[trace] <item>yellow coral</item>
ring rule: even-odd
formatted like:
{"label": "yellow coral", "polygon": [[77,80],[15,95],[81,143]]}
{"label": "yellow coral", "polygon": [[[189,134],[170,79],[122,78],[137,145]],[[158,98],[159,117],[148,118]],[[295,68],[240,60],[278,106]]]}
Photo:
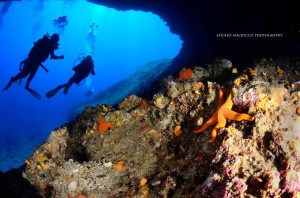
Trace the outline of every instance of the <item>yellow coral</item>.
{"label": "yellow coral", "polygon": [[31,165],[32,161],[27,159],[26,158],[25,162],[27,166]]}
{"label": "yellow coral", "polygon": [[267,110],[271,110],[275,108],[276,107],[276,103],[274,99],[270,99],[267,95],[268,94],[259,94],[259,102],[256,103],[256,106],[258,110],[263,110],[263,111]]}
{"label": "yellow coral", "polygon": [[279,88],[274,88],[270,90],[270,94],[268,95],[263,93],[259,94],[259,102],[256,103],[256,106],[258,110],[267,111],[274,111],[276,108],[281,106],[284,101],[285,98],[288,93],[288,90],[282,87],[277,87]]}
{"label": "yellow coral", "polygon": [[122,160],[113,165],[114,169],[119,172],[123,171],[125,166],[125,162],[126,161]]}
{"label": "yellow coral", "polygon": [[158,107],[162,108],[162,102],[163,96],[161,96],[157,98],[154,102],[154,104]]}
{"label": "yellow coral", "polygon": [[233,75],[234,74],[237,74],[238,72],[238,70],[235,66],[232,70]]}
{"label": "yellow coral", "polygon": [[296,140],[292,140],[289,145],[291,151],[293,151],[297,153],[297,155],[300,151],[300,146],[299,141],[295,139]]}
{"label": "yellow coral", "polygon": [[147,197],[149,194],[149,188],[147,187],[142,187],[139,192],[142,198],[143,197]]}
{"label": "yellow coral", "polygon": [[39,165],[37,165],[38,169],[42,169],[45,170],[49,168],[44,162],[48,159],[44,156],[44,153],[38,153],[37,157]]}
{"label": "yellow coral", "polygon": [[150,129],[148,133],[151,134],[155,134],[156,133],[155,129],[151,129],[151,131]]}
{"label": "yellow coral", "polygon": [[280,77],[282,76],[283,72],[283,70],[278,66],[277,65],[276,70],[277,72]]}
{"label": "yellow coral", "polygon": [[193,90],[195,94],[200,95],[199,89],[200,90],[204,90],[205,87],[203,83],[201,82],[193,82],[192,85],[192,90]]}

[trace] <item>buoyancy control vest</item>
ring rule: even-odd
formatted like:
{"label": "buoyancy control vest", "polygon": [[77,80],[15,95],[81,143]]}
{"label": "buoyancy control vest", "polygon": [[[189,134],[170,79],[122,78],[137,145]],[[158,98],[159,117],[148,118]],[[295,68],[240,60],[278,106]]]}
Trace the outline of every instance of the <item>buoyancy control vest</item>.
{"label": "buoyancy control vest", "polygon": [[91,59],[84,58],[77,66],[73,67],[73,69],[75,72],[76,73],[83,79],[87,77],[90,73],[91,72],[93,71],[94,65],[93,60]]}
{"label": "buoyancy control vest", "polygon": [[29,53],[29,57],[41,61],[39,62],[44,62],[48,57],[52,50],[59,48],[58,47],[58,43],[54,43],[51,41],[51,37],[48,35],[44,35],[43,38],[39,39],[38,41],[34,42],[34,46],[32,48]]}

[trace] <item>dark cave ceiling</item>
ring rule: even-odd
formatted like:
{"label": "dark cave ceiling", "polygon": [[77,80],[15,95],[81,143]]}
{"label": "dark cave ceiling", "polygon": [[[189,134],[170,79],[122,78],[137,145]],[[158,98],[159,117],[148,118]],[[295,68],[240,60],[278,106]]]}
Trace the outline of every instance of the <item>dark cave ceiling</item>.
{"label": "dark cave ceiling", "polygon": [[[173,33],[178,34],[184,42],[181,51],[174,64],[181,65],[187,65],[189,62],[194,64],[201,59],[217,57],[223,57],[236,60],[243,60],[281,55],[289,55],[294,53],[296,45],[299,43],[300,17],[300,13],[295,3],[260,1],[240,1],[236,2],[220,1],[221,2],[211,1],[187,0],[188,1],[179,0],[175,1],[157,0],[88,0],[91,2],[119,10],[137,10],[151,12],[158,15],[165,21]],[[215,36],[222,33],[237,34],[243,33],[247,34],[266,33],[278,33],[283,34],[283,38],[219,38]]]}

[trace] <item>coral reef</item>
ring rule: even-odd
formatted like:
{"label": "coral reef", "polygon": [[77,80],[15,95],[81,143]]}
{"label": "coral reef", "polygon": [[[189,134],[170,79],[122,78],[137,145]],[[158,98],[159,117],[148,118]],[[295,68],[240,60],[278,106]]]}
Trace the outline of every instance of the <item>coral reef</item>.
{"label": "coral reef", "polygon": [[[116,107],[100,104],[94,107],[89,107],[75,120],[52,132],[48,140],[41,146],[37,148],[32,156],[27,159],[23,175],[37,190],[42,197],[216,197],[300,197],[300,163],[299,158],[300,146],[300,118],[299,111],[300,105],[299,60],[284,58],[266,60],[262,59],[239,74],[228,59],[218,59],[209,65],[183,69],[178,76],[165,79],[165,87],[154,95],[151,101],[134,95],[128,96]],[[230,109],[250,119],[229,119],[219,128],[215,128],[215,141],[210,141],[210,133],[214,128],[208,125],[198,134],[193,131],[204,125],[215,112],[220,109],[219,98],[220,86],[224,92],[224,96],[230,96]]]}

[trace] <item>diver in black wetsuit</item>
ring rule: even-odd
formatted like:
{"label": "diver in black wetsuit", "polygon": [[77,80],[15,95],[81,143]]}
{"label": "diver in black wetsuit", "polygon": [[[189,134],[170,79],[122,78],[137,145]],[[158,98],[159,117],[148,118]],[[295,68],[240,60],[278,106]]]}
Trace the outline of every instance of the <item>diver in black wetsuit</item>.
{"label": "diver in black wetsuit", "polygon": [[26,83],[25,88],[27,90],[34,96],[38,99],[42,98],[41,97],[39,93],[29,87],[29,85],[31,81],[35,75],[40,65],[47,73],[49,71],[41,64],[48,58],[49,54],[51,59],[62,59],[64,58],[63,54],[62,56],[57,56],[54,54],[54,50],[58,49],[59,34],[54,33],[51,37],[47,35],[44,35],[44,37],[35,42],[33,47],[30,51],[28,57],[20,63],[20,71],[16,76],[12,77],[6,86],[3,90],[4,91],[10,88],[11,84],[16,81],[20,79],[25,78],[28,74],[29,76]]}
{"label": "diver in black wetsuit", "polygon": [[57,86],[56,88],[46,93],[47,98],[50,98],[56,94],[60,89],[64,88],[63,94],[67,94],[69,89],[73,83],[77,84],[77,85],[91,73],[93,75],[95,75],[94,67],[94,63],[92,59],[92,56],[88,55],[81,61],[81,63],[74,67],[73,68],[74,72],[75,70],[75,74],[71,77],[67,83]]}

